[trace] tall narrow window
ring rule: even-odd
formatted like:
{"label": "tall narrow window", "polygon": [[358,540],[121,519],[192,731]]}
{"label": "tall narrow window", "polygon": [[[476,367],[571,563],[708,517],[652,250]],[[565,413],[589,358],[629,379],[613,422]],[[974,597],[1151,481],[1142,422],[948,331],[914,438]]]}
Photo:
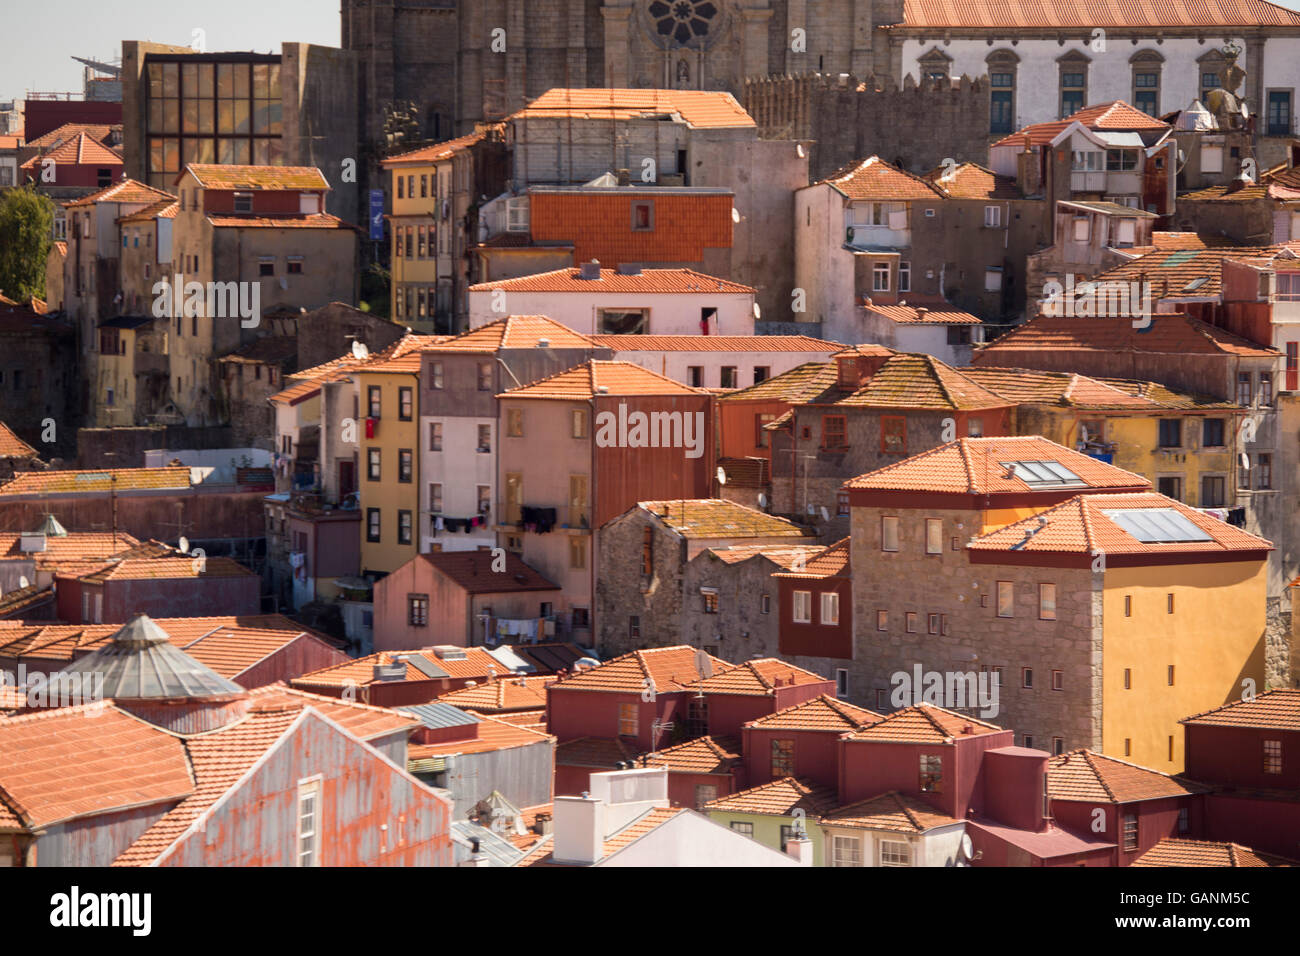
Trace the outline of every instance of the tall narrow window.
{"label": "tall narrow window", "polygon": [[1058,60],[1059,70],[1059,86],[1060,118],[1067,118],[1085,107],[1087,95],[1087,78],[1089,61],[1087,57],[1078,51],[1072,51]]}
{"label": "tall narrow window", "polygon": [[1013,617],[1014,605],[1014,583],[1009,581],[997,581],[997,617]]}
{"label": "tall narrow window", "polygon": [[839,625],[839,594],[834,592],[823,592],[820,596],[821,605],[820,610],[820,623],[824,625]]}
{"label": "tall narrow window", "polygon": [[933,555],[941,554],[943,550],[943,524],[942,519],[928,517],[925,521],[926,541],[926,554]]}
{"label": "tall narrow window", "polygon": [[811,623],[811,592],[797,590],[793,592],[792,609],[792,619],[794,623]]}
{"label": "tall narrow window", "polygon": [[1016,73],[1016,67],[1019,57],[1009,50],[1001,50],[987,57],[990,85],[990,132],[994,134],[1007,134],[1015,131],[1015,105],[1014,101]]}
{"label": "tall narrow window", "polygon": [[895,552],[899,550],[899,516],[881,516],[881,551]]}
{"label": "tall narrow window", "polygon": [[1039,601],[1040,605],[1039,616],[1040,620],[1057,620],[1056,602],[1057,598],[1057,589],[1055,583],[1039,583]]}
{"label": "tall narrow window", "polygon": [[320,844],[320,809],[321,781],[319,777],[298,782],[298,865],[304,867],[320,866],[319,854]]}

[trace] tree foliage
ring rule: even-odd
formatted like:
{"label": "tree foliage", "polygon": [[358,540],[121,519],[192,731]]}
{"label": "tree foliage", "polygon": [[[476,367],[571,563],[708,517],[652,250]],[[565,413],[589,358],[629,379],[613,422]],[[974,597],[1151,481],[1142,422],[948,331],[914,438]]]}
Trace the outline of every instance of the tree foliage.
{"label": "tree foliage", "polygon": [[17,301],[26,301],[33,296],[44,298],[47,257],[50,249],[55,208],[52,201],[29,185],[0,192],[0,292]]}

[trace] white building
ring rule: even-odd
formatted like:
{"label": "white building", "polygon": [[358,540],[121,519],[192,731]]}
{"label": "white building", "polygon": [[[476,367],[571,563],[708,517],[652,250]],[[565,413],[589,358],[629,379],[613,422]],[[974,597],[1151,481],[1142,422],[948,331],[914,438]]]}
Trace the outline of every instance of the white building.
{"label": "white building", "polygon": [[861,325],[868,341],[893,348],[901,352],[929,354],[952,366],[970,365],[973,345],[984,342],[984,328],[980,319],[972,314],[952,308],[945,303],[922,305],[917,304],[877,305],[869,298],[866,305],[859,311]]}
{"label": "white building", "polygon": [[802,335],[741,336],[723,335],[595,335],[590,337],[595,344],[611,349],[614,359],[633,363],[693,387],[716,388],[747,388],[809,362],[823,363],[844,347],[840,344]]}
{"label": "white building", "polygon": [[632,266],[618,270],[602,269],[594,262],[534,275],[472,285],[469,290],[470,328],[476,328],[509,315],[545,315],[582,334],[719,335],[753,335],[756,316],[754,288],[685,268],[640,269]]}

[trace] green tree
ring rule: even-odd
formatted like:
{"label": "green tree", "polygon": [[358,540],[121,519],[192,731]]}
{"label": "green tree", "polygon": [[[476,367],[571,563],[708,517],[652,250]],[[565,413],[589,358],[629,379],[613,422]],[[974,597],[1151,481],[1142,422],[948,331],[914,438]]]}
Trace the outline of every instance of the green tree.
{"label": "green tree", "polygon": [[0,292],[17,301],[25,301],[34,296],[44,298],[47,257],[52,243],[51,237],[55,208],[53,202],[29,185],[0,193]]}

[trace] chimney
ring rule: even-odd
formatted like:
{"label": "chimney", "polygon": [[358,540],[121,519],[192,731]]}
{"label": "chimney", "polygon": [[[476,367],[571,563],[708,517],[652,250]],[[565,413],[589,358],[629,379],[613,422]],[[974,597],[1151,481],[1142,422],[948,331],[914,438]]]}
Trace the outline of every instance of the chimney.
{"label": "chimney", "polygon": [[593,258],[590,262],[585,262],[580,264],[580,269],[579,278],[585,280],[599,280],[601,276],[599,261]]}
{"label": "chimney", "polygon": [[640,264],[630,263],[620,263],[617,268],[618,275],[635,276],[641,275],[642,271]]}
{"label": "chimney", "polygon": [[799,831],[790,839],[786,843],[785,853],[796,860],[801,867],[812,867],[814,856],[813,842],[804,832]]}
{"label": "chimney", "polygon": [[630,170],[628,169],[624,168],[616,170],[616,175],[617,185],[623,187],[630,186]]}
{"label": "chimney", "polygon": [[928,312],[928,308],[923,306],[916,307],[916,317],[918,321],[923,321]]}
{"label": "chimney", "polygon": [[559,796],[554,799],[552,824],[554,832],[552,847],[552,858],[558,862],[590,865],[602,858],[605,831],[604,820],[605,805],[601,800],[586,795],[578,797]]}

